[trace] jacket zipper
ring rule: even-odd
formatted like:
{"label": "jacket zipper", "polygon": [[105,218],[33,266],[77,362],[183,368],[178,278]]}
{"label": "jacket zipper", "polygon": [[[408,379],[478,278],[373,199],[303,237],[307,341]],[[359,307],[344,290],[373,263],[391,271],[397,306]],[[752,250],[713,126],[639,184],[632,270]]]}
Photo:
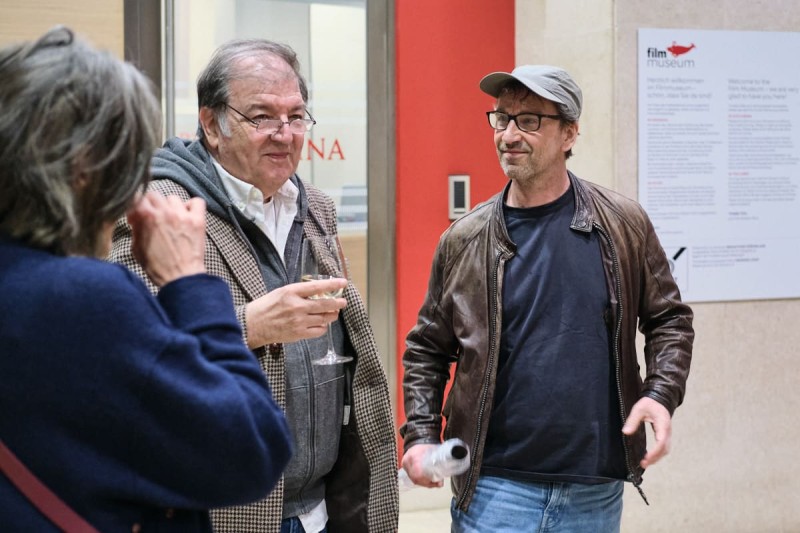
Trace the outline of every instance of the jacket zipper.
{"label": "jacket zipper", "polygon": [[[483,385],[475,435],[471,449],[473,454],[476,452],[480,438],[483,417],[485,412],[486,398],[488,394],[489,382],[489,378],[495,355],[495,350],[497,311],[496,303],[498,291],[497,287],[498,283],[498,271],[502,254],[498,254],[495,263],[491,304],[492,328],[490,334],[490,349],[486,373]],[[456,505],[457,508],[461,508],[474,478],[477,465],[477,461],[473,461],[468,474],[465,485]]]}
{"label": "jacket zipper", "polygon": [[[614,344],[615,377],[619,403],[621,419],[623,426],[626,420],[619,369],[620,369],[620,361],[619,344],[623,313],[622,290],[619,272],[619,265],[617,253],[612,240],[607,232],[599,224],[595,223],[594,226],[603,236],[607,242],[611,251],[613,264],[613,272],[618,303],[618,315],[614,332]],[[624,436],[623,438],[623,448],[625,457],[626,467],[628,470],[627,478],[635,487],[646,504],[650,504],[641,486],[641,481],[636,481],[633,471],[629,449]]]}
{"label": "jacket zipper", "polygon": [[[307,472],[302,486],[298,493],[300,498],[304,498],[304,491],[316,467],[315,462],[315,453],[313,449],[315,446],[315,435],[316,427],[314,413],[315,391],[314,386],[309,386],[309,406],[312,410],[312,414],[310,424],[311,434],[309,445],[312,449],[312,453],[310,454],[311,462],[310,468]],[[231,222],[236,228],[239,235],[247,246],[260,269],[261,267],[258,257],[253,245],[246,236],[239,222],[236,218],[232,205],[228,203],[227,208],[227,212]],[[303,351],[306,355],[305,360],[306,372],[310,375],[313,383],[313,367],[310,361],[310,350],[306,341],[302,341]],[[284,280],[286,284],[290,283],[288,275],[288,270],[281,260],[283,267]],[[277,252],[270,239],[267,239],[269,245]],[[266,280],[264,280],[265,291],[270,291],[266,284]],[[301,244],[304,236],[301,232]],[[314,221],[319,225],[318,221]]]}

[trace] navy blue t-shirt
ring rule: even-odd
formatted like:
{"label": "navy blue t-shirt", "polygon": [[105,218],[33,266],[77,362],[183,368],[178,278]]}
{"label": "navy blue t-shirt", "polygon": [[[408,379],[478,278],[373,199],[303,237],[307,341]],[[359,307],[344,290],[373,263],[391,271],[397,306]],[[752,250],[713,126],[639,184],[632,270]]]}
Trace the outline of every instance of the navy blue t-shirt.
{"label": "navy blue t-shirt", "polygon": [[531,208],[504,207],[505,222],[518,253],[506,263],[503,282],[501,339],[494,404],[492,409],[483,461],[482,473],[529,480],[592,483],[625,478],[626,472],[622,442],[620,409],[607,325],[609,299],[602,264],[598,231],[582,232],[569,229],[574,210],[574,197],[571,189],[553,203]]}

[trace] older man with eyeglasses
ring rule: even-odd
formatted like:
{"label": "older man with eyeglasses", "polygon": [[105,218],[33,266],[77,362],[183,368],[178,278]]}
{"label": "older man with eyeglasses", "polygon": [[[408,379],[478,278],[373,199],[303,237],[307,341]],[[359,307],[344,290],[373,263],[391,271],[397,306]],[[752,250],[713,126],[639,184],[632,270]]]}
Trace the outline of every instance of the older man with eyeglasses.
{"label": "older man with eyeglasses", "polygon": [[[480,88],[496,100],[487,114],[500,164],[508,181],[501,192],[451,225],[441,238],[434,257],[428,291],[416,325],[408,335],[403,359],[406,422],[402,428],[405,451],[402,464],[412,481],[429,487],[440,484],[427,477],[423,458],[438,441],[446,417],[445,438],[460,438],[472,447],[470,469],[453,478],[452,532],[616,532],[620,530],[623,484],[627,480],[640,490],[644,470],[668,453],[672,413],[683,400],[693,344],[692,311],[682,302],[665,254],[645,212],[636,202],[575,176],[565,165],[577,140],[583,92],[564,69],[545,65],[525,65],[508,72],[494,72],[481,79]],[[640,378],[635,342],[637,327],[644,333],[644,379]],[[455,376],[444,410],[443,395],[451,361],[456,363]],[[643,422],[652,424],[656,440],[648,452]]]}
{"label": "older man with eyeglasses", "polygon": [[[206,269],[228,281],[244,332],[244,341],[256,353],[278,403],[285,409],[293,439],[294,454],[279,485],[268,498],[251,506],[212,510],[215,532],[393,532],[397,529],[398,505],[394,427],[387,380],[380,361],[365,307],[355,287],[338,272],[328,272],[334,279],[299,283],[302,242],[309,237],[338,235],[333,200],[296,175],[306,134],[316,122],[307,109],[308,92],[294,52],[289,47],[266,40],[233,40],[218,49],[198,79],[199,115],[198,140],[170,139],[154,157],[152,190],[185,198],[200,197],[207,201],[207,245],[205,255]],[[112,259],[126,264],[146,278],[132,256],[130,227],[121,219],[115,231]],[[323,366],[312,363],[326,353],[326,333],[329,322],[336,352],[354,358],[350,363]],[[344,287],[344,298],[312,298],[318,294],[335,293]]]}

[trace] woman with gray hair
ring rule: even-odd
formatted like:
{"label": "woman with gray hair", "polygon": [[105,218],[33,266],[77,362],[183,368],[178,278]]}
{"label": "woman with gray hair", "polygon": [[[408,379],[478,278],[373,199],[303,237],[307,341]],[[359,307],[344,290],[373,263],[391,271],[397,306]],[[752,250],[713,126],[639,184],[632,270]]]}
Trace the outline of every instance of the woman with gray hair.
{"label": "woman with gray hair", "polygon": [[[207,274],[203,261],[205,241],[205,203],[198,198],[188,202],[144,192],[149,180],[148,165],[160,137],[160,111],[147,79],[133,67],[76,39],[71,31],[59,26],[34,42],[0,49],[0,311],[0,494],[0,523],[8,531],[65,531],[64,514],[102,531],[211,531],[207,509],[247,503],[264,497],[279,479],[291,453],[287,425],[253,354],[244,346],[229,289],[221,279]],[[123,267],[106,262],[116,219],[126,214],[133,229],[135,256],[161,290],[153,297],[141,280]],[[47,489],[56,495],[48,499],[40,497]]]}

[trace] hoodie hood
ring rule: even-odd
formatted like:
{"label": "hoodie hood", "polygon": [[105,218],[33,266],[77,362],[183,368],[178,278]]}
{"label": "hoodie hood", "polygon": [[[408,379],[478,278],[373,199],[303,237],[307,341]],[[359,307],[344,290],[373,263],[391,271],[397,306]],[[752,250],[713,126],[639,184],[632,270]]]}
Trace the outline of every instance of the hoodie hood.
{"label": "hoodie hood", "polygon": [[167,179],[173,181],[187,190],[192,197],[199,197],[205,199],[208,211],[227,219],[231,202],[225,191],[210,155],[200,141],[193,141],[175,137],[170,139],[160,148],[155,152],[151,166],[152,180]]}
{"label": "hoodie hood", "polygon": [[[235,209],[226,191],[209,152],[199,140],[189,140],[175,137],[168,140],[163,147],[156,150],[151,163],[151,174],[153,180],[166,179],[174,182],[186,189],[190,196],[203,198],[206,202],[208,211],[224,219],[230,220],[233,212],[237,218],[241,215],[238,209]],[[298,201],[298,221],[304,221],[308,210],[304,183],[295,173],[290,179],[300,190]]]}

